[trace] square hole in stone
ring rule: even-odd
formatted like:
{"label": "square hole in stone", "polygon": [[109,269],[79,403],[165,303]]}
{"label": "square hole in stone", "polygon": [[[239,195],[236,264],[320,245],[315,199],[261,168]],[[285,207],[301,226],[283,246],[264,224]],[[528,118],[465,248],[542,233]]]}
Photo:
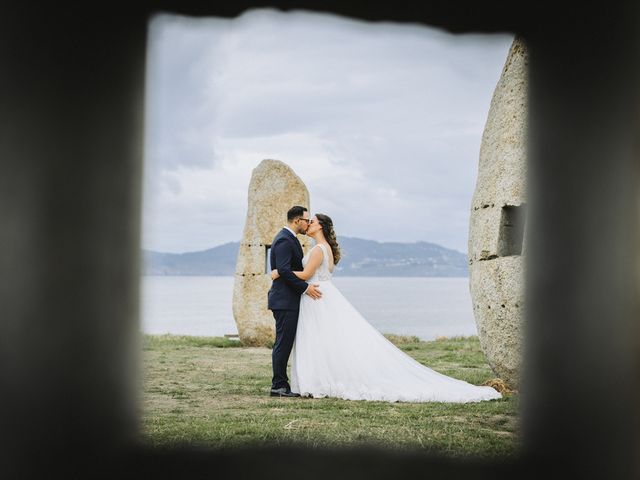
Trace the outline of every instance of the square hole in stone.
{"label": "square hole in stone", "polygon": [[500,257],[506,256],[521,255],[524,235],[525,215],[525,204],[518,206],[504,205],[502,209],[499,234],[498,253]]}
{"label": "square hole in stone", "polygon": [[271,266],[270,257],[271,245],[265,245],[265,273],[267,273],[267,274],[271,272]]}

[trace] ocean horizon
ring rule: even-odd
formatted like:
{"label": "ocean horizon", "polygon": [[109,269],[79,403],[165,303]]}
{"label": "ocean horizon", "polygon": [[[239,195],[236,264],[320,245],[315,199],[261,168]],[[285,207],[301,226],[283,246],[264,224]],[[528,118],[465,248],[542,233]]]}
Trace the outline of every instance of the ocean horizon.
{"label": "ocean horizon", "polygon": [[[432,340],[438,337],[467,336],[477,334],[469,289],[469,277],[333,277],[334,284],[368,322],[381,332],[416,336],[423,340]],[[236,335],[237,330],[232,311],[232,300],[234,276],[182,276],[146,275],[141,277],[141,331],[147,334],[167,334],[198,336],[213,336]]]}

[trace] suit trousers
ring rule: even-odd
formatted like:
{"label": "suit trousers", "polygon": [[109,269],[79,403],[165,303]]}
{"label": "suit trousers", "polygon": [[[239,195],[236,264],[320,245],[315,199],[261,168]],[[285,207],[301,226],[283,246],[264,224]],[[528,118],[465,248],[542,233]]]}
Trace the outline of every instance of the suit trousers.
{"label": "suit trousers", "polygon": [[287,373],[287,365],[293,346],[297,328],[299,310],[272,310],[275,319],[276,337],[272,352],[272,361],[273,371],[272,388],[276,389],[284,387],[290,389]]}

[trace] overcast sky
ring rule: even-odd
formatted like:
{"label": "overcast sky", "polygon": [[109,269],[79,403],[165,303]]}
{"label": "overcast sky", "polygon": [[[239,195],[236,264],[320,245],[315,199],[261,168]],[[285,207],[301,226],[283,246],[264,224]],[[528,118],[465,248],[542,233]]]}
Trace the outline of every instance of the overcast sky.
{"label": "overcast sky", "polygon": [[247,190],[252,171],[264,158],[279,159],[292,167],[310,191],[311,211],[331,215],[337,234],[384,241],[427,241],[467,252],[469,211],[476,179],[481,137],[493,92],[513,39],[512,35],[453,35],[428,27],[387,23],[367,23],[329,15],[303,12],[284,13],[263,9],[250,11],[235,19],[196,19],[165,15],[155,16],[150,29],[147,79],[143,248],[166,252],[202,250],[241,238],[247,209]]}

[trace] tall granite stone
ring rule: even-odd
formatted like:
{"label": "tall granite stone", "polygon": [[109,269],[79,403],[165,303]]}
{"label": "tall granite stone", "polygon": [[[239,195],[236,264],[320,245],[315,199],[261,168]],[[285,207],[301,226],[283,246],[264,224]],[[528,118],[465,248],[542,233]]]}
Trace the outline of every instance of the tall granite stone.
{"label": "tall granite stone", "polygon": [[[267,308],[267,293],[272,283],[267,266],[270,244],[277,233],[287,222],[286,213],[293,205],[300,205],[309,208],[309,194],[305,185],[289,166],[279,160],[264,160],[253,170],[248,191],[248,205],[246,221],[237,259],[233,296],[233,313],[237,326],[240,339],[245,345],[262,346],[270,344],[275,339],[275,326],[272,314]],[[298,235],[305,253],[310,239],[304,235]]]}
{"label": "tall granite stone", "polygon": [[524,288],[524,267],[526,214],[525,209],[527,82],[528,57],[523,41],[517,37],[512,45],[492,99],[481,143],[478,176],[471,208],[469,238],[469,255],[470,289],[475,319],[481,346],[493,371],[512,388],[517,388],[523,352]]}

